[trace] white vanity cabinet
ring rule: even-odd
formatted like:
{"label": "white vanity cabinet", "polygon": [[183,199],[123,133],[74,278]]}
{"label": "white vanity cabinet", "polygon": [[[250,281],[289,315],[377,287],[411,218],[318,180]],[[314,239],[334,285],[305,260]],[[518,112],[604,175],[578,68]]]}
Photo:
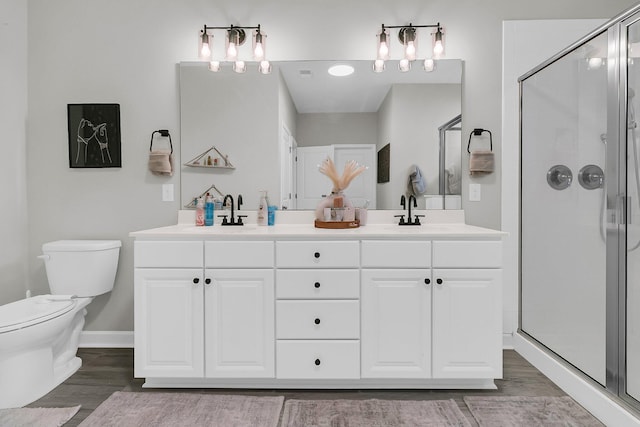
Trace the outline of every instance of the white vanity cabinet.
{"label": "white vanity cabinet", "polygon": [[136,241],[134,248],[135,253],[134,290],[134,303],[135,377],[202,377],[204,373],[204,315],[203,241],[188,242],[166,241]]}
{"label": "white vanity cabinet", "polygon": [[431,241],[362,241],[362,248],[362,361],[361,374],[363,378],[431,378],[431,272],[430,268],[431,254]]}
{"label": "white vanity cabinet", "polygon": [[433,370],[432,374],[434,378],[502,378],[502,254],[500,241],[433,241],[433,268],[432,279],[433,315],[432,320]]}
{"label": "white vanity cabinet", "polygon": [[360,375],[360,314],[359,291],[359,241],[278,241],[276,245],[276,295],[277,379],[358,379]]}
{"label": "white vanity cabinet", "polygon": [[262,242],[222,242],[206,241],[205,246],[205,288],[204,297],[205,305],[204,328],[206,378],[273,378],[275,374],[274,343],[274,243],[270,241]]}

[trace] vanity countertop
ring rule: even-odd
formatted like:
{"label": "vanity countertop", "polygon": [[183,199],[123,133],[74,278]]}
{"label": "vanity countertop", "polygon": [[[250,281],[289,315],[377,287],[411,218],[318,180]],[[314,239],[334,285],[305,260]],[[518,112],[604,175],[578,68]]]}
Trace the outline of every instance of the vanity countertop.
{"label": "vanity countertop", "polygon": [[218,224],[211,226],[195,226],[193,222],[189,220],[190,212],[180,215],[178,224],[174,225],[132,232],[129,236],[141,239],[152,239],[175,238],[215,240],[220,239],[239,239],[308,238],[355,239],[379,238],[384,239],[398,238],[407,239],[448,238],[452,239],[461,238],[496,239],[504,237],[507,233],[496,230],[465,224],[463,214],[451,213],[447,216],[442,216],[441,211],[434,216],[427,211],[427,217],[422,219],[423,224],[419,226],[400,226],[390,220],[396,212],[390,212],[382,218],[386,221],[380,221],[377,216],[370,211],[369,221],[367,225],[351,229],[333,229],[315,228],[312,220],[298,221],[300,214],[291,212],[278,214],[282,215],[295,214],[284,223],[280,222],[273,226],[257,226],[249,216],[246,226],[222,226]]}

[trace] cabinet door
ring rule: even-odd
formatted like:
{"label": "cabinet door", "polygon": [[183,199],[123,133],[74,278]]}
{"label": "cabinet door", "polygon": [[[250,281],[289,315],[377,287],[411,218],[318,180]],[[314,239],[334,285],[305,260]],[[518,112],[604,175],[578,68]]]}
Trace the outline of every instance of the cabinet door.
{"label": "cabinet door", "polygon": [[137,268],[134,273],[135,287],[134,293],[135,319],[135,377],[200,377],[204,376],[203,309],[203,300],[202,269],[145,269]]}
{"label": "cabinet door", "polygon": [[502,341],[501,270],[495,269],[433,269],[433,378],[502,378]]}
{"label": "cabinet door", "polygon": [[[205,274],[205,341],[206,377],[254,377],[264,377],[271,378],[275,377],[274,358],[275,349],[274,326],[274,273],[272,269],[241,270],[231,269],[206,269]],[[207,285],[207,279],[211,279]]]}
{"label": "cabinet door", "polygon": [[429,269],[385,270],[363,269],[362,274],[361,305],[361,350],[362,369],[361,374],[363,378],[430,378],[431,357],[431,287],[430,280],[431,274]]}

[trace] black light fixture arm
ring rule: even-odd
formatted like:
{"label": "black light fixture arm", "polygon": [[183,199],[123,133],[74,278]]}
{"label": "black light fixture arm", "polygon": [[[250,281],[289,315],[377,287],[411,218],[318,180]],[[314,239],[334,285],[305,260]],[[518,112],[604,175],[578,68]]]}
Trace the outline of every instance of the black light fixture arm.
{"label": "black light fixture arm", "polygon": [[441,26],[439,22],[437,24],[421,25],[414,25],[411,23],[407,24],[409,25],[388,26],[382,23],[382,27],[383,31],[385,28],[393,29],[412,28],[438,28],[438,30],[441,30]]}

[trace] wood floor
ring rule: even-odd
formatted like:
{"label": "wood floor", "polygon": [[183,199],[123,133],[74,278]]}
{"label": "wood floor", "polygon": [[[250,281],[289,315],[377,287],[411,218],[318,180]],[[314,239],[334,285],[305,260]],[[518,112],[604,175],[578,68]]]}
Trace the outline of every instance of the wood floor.
{"label": "wood floor", "polygon": [[[271,390],[190,389],[186,390],[161,389],[162,392],[197,392],[223,394],[243,394],[269,396],[283,395],[287,399],[366,399],[370,398],[385,399],[422,400],[454,399],[470,421],[473,419],[462,400],[463,396],[476,395],[515,396],[560,396],[566,394],[513,350],[505,350],[504,355],[504,379],[496,381],[498,390]],[[82,367],[69,379],[44,397],[28,406],[33,407],[65,407],[81,405],[81,409],[64,427],[76,426],[115,391],[154,392],[149,389],[142,389],[143,379],[133,379],[133,349],[79,349],[78,355],[83,361]]]}

